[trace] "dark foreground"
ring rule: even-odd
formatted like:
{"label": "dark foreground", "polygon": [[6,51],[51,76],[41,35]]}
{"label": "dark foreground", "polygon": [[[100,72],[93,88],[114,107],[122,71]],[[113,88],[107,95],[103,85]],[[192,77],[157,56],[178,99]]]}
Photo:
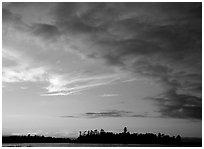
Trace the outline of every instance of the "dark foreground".
{"label": "dark foreground", "polygon": [[66,138],[60,138],[40,136],[34,135],[36,136],[32,136],[29,134],[26,136],[3,136],[2,139],[3,147],[7,146],[8,147],[14,146],[17,147],[25,146],[27,147],[31,146],[38,147],[201,147],[202,145],[202,139],[196,138],[181,138],[180,135],[174,136],[170,136],[165,134],[157,133],[159,134],[147,133],[143,134],[139,133],[130,133],[128,132],[126,127],[125,127],[123,132],[120,133],[106,132],[102,129],[100,131],[96,130],[90,130],[82,132],[80,131],[78,137],[74,139]]}
{"label": "dark foreground", "polygon": [[5,147],[200,147],[203,145],[199,143],[187,144],[189,143],[177,145],[167,144],[97,144],[81,143],[3,143],[2,146]]}

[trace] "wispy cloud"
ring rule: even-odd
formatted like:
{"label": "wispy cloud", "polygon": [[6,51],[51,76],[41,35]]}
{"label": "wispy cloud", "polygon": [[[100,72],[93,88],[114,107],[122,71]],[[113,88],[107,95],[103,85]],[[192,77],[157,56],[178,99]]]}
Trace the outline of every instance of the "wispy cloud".
{"label": "wispy cloud", "polygon": [[125,80],[122,82],[133,82],[139,79],[135,78],[132,78],[132,79]]}
{"label": "wispy cloud", "polygon": [[7,49],[3,49],[2,55],[4,60],[5,59],[13,62],[13,65],[8,65],[3,63],[2,74],[2,81],[5,82],[9,83],[22,82],[28,81],[30,82],[41,81],[45,80],[47,70],[46,69],[48,68],[37,66],[32,66],[32,64],[31,60],[21,53],[16,51],[12,51]]}
{"label": "wispy cloud", "polygon": [[98,112],[88,112],[83,115],[86,117],[92,118],[105,117],[124,117],[129,116],[130,112],[131,113],[133,112],[125,111],[114,110],[112,111]]}
{"label": "wispy cloud", "polygon": [[16,82],[21,82],[28,81],[30,82],[41,81],[45,79],[43,78],[46,72],[45,71],[43,68],[40,67],[38,68],[25,69],[21,68],[23,69],[13,68],[3,68],[3,72],[2,77],[3,82],[11,82],[9,83]]}
{"label": "wispy cloud", "polygon": [[3,60],[4,59],[9,59],[7,60],[18,61],[16,62],[21,61],[25,59],[21,59],[22,55],[20,55],[20,53],[6,49],[3,48],[2,53]]}
{"label": "wispy cloud", "polygon": [[98,112],[89,112],[77,115],[72,115],[62,116],[59,117],[63,118],[100,118],[115,117],[151,117],[146,114],[135,114],[135,113],[131,111],[117,110],[106,110],[108,111]]}
{"label": "wispy cloud", "polygon": [[25,90],[29,88],[27,87],[24,86],[20,87],[22,90]]}
{"label": "wispy cloud", "polygon": [[97,75],[93,75],[81,73],[71,73],[61,74],[53,72],[52,69],[42,66],[35,65],[35,63],[31,60],[33,59],[28,59],[26,56],[21,53],[14,50],[13,51],[6,49],[3,50],[3,55],[4,59],[8,59],[9,60],[14,61],[15,65],[9,66],[5,65],[4,63],[2,78],[3,82],[9,83],[22,82],[37,82],[41,81],[50,83],[49,84],[45,89],[48,91],[40,96],[63,96],[77,93],[87,89],[104,85],[112,83],[117,80],[120,79],[119,74],[111,74]]}
{"label": "wispy cloud", "polygon": [[104,97],[115,97],[120,95],[118,94],[104,94],[100,96]]}
{"label": "wispy cloud", "polygon": [[78,75],[79,76],[73,75],[52,75],[49,79],[49,83],[51,84],[47,87],[46,88],[48,92],[49,93],[42,94],[42,96],[49,96],[64,95],[68,95],[82,91],[91,88],[109,84],[112,83],[117,80],[120,79],[118,75],[116,74],[112,75],[106,75],[94,76]]}
{"label": "wispy cloud", "polygon": [[58,92],[54,92],[48,93],[50,92],[43,94],[40,95],[43,96],[66,96],[71,94],[75,94],[79,92],[80,90],[76,91],[71,91],[67,92],[69,91],[62,92],[64,91]]}

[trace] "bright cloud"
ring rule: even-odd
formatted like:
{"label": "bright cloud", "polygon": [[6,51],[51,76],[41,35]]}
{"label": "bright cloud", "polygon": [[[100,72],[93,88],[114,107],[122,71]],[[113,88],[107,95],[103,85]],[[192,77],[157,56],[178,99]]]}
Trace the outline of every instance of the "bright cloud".
{"label": "bright cloud", "polygon": [[43,96],[47,96],[62,95],[67,95],[71,94],[84,90],[95,87],[112,83],[120,78],[119,77],[119,76],[115,74],[113,75],[94,76],[90,77],[91,76],[83,76],[81,75],[76,77],[72,76],[68,76],[56,75],[51,76],[49,80],[50,85],[47,87],[45,88],[49,91],[48,92],[47,94],[43,94]]}
{"label": "bright cloud", "polygon": [[120,96],[118,94],[103,94],[102,97],[113,97]]}
{"label": "bright cloud", "polygon": [[47,93],[42,94],[42,96],[51,96],[64,95],[68,95],[85,90],[91,88],[100,86],[112,83],[115,81],[120,79],[121,75],[119,74],[92,75],[83,73],[69,73],[69,72],[62,74],[57,73],[53,71],[52,67],[43,66],[39,66],[29,57],[28,56],[14,50],[3,49],[3,58],[11,61],[15,63],[15,65],[9,66],[6,65],[8,64],[4,64],[3,71],[3,82],[7,83],[24,82],[47,82],[50,84],[46,87]]}
{"label": "bright cloud", "polygon": [[3,82],[21,82],[26,81],[33,82],[46,80],[43,78],[45,78],[46,70],[45,72],[44,68],[40,67],[38,68],[25,69],[11,68],[3,68],[3,73],[2,77]]}

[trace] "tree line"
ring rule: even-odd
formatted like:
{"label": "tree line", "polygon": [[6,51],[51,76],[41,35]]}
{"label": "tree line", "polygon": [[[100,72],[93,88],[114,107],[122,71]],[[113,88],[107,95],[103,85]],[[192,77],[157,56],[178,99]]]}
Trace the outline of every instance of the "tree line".
{"label": "tree line", "polygon": [[143,134],[139,133],[131,133],[127,131],[127,127],[124,127],[123,132],[117,133],[109,132],[105,132],[102,128],[99,132],[96,128],[96,130],[91,130],[82,132],[82,131],[79,132],[79,136],[75,139],[65,138],[57,138],[53,137],[37,136],[38,135],[32,136],[29,134],[26,136],[3,136],[2,139],[2,143],[97,143],[120,144],[179,144],[181,143],[181,139],[180,135],[175,136],[171,136],[159,133],[158,134],[148,133]]}
{"label": "tree line", "polygon": [[76,141],[76,142],[85,143],[118,143],[137,144],[179,144],[181,143],[181,139],[180,135],[174,136],[171,137],[171,136],[159,133],[158,134],[148,133],[143,134],[139,133],[131,133],[127,131],[127,127],[125,127],[123,132],[120,133],[106,132],[102,129],[99,131],[96,129],[97,130],[92,130],[81,132],[80,130],[79,135],[79,136]]}
{"label": "tree line", "polygon": [[38,135],[31,136],[29,133],[26,137],[26,135],[20,136],[3,136],[2,139],[2,143],[66,143],[71,142],[71,139],[67,138],[57,138],[53,137],[37,136]]}

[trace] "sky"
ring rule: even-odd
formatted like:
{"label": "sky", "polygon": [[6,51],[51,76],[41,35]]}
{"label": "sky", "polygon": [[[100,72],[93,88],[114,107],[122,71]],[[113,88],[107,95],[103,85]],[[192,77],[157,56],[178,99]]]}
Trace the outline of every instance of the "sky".
{"label": "sky", "polygon": [[107,3],[103,2],[87,3],[72,2],[62,3],[2,3],[2,106],[2,127],[3,135],[18,135],[27,134],[63,137],[75,137],[79,135],[79,131],[91,130],[103,128],[105,131],[122,132],[125,125],[130,133],[136,132],[141,133],[151,132],[156,133],[160,132],[170,135],[180,135],[184,137],[202,137],[202,3],[138,3]]}

